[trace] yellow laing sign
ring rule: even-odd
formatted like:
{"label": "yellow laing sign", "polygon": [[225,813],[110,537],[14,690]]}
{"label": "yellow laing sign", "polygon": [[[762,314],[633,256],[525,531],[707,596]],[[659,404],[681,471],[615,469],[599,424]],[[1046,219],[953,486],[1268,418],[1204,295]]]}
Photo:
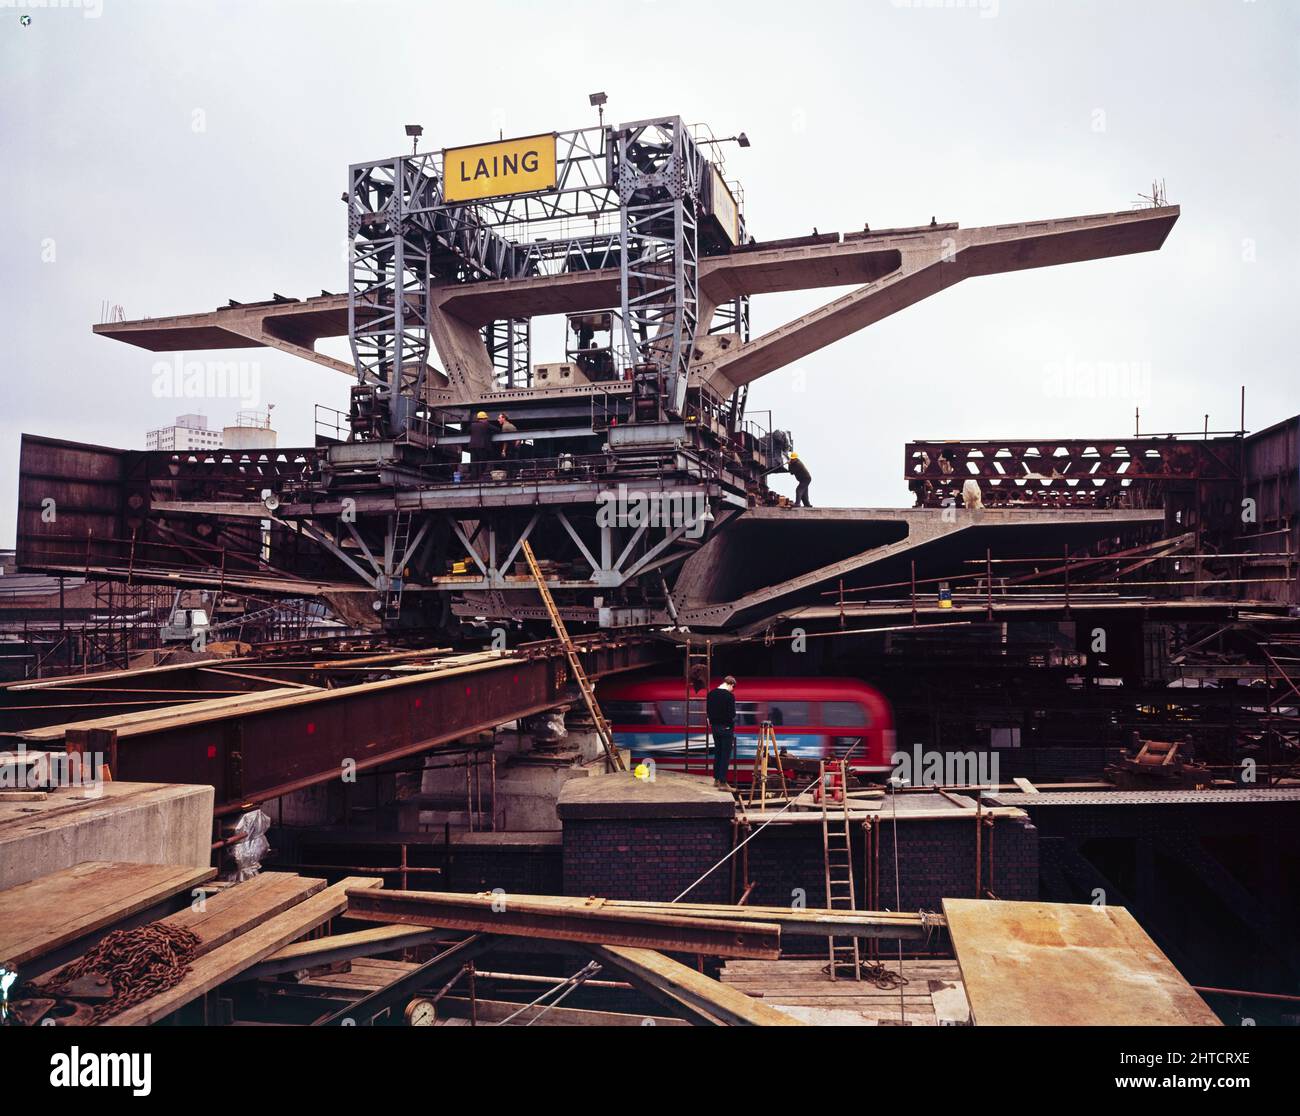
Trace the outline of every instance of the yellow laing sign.
{"label": "yellow laing sign", "polygon": [[465,147],[446,149],[444,153],[444,201],[465,201],[551,189],[556,187],[556,141],[554,133]]}

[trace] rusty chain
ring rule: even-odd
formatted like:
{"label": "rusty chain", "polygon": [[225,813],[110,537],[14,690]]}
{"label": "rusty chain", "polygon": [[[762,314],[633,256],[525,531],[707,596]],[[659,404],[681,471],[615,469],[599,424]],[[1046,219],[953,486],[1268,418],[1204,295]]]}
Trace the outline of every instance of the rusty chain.
{"label": "rusty chain", "polygon": [[105,976],[111,983],[113,991],[110,997],[94,1005],[93,1023],[99,1023],[178,984],[190,971],[190,965],[202,940],[193,931],[160,923],[154,923],[131,929],[113,931],[91,950],[59,972],[54,980],[43,986],[42,991],[48,995],[63,995],[68,984],[88,974]]}

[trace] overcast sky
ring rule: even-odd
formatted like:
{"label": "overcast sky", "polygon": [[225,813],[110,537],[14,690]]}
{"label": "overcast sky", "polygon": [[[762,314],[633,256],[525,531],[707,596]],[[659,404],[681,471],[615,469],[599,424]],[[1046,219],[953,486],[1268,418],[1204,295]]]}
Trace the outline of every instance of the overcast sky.
{"label": "overcast sky", "polygon": [[[771,408],[814,471],[813,503],[852,506],[908,505],[901,446],[909,438],[1130,434],[1137,405],[1145,432],[1237,426],[1240,385],[1247,385],[1247,426],[1256,430],[1300,411],[1296,366],[1300,231],[1300,4],[1294,0],[806,0],[476,3],[86,1],[0,4],[0,124],[7,245],[1,254],[4,391],[0,405],[0,545],[12,545],[20,432],[143,449],[145,430],[199,410],[217,427],[232,420],[240,400],[155,398],[154,354],[90,334],[104,302],[120,304],[128,318],[196,312],[239,300],[346,290],[344,189],[348,164],[404,150],[403,123],[422,122],[428,148],[592,124],[587,93],[607,90],[610,122],[676,113],[726,136],[744,129],[754,146],[728,151],[728,174],[743,181],[749,229],[760,239],[942,221],[970,226],[1128,209],[1157,177],[1184,212],[1161,252],[968,281],[764,379],[751,394],[751,409]],[[231,354],[257,363],[261,404],[272,402],[281,445],[311,443],[314,402],[346,408],[348,378],[267,349]],[[755,299],[752,324],[759,333],[829,298],[827,291]],[[1120,370],[1105,390],[1091,390],[1086,372],[1107,364]]]}

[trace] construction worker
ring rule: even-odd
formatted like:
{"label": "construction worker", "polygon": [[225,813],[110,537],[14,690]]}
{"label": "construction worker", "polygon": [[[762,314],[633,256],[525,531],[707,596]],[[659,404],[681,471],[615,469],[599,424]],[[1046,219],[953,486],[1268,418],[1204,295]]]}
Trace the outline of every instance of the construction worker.
{"label": "construction worker", "polygon": [[709,693],[706,700],[706,714],[714,742],[714,785],[723,789],[730,789],[727,779],[728,769],[734,749],[735,735],[736,705],[733,691],[737,680],[728,674],[719,686]]}
{"label": "construction worker", "polygon": [[[497,428],[485,411],[479,410],[469,428],[468,448],[471,462],[478,464],[490,461],[494,457],[493,436]],[[481,477],[484,470],[476,467],[472,471],[476,477]]]}
{"label": "construction worker", "polygon": [[788,470],[796,481],[795,506],[811,507],[809,499],[809,487],[811,480],[811,473],[795,451],[789,454]]}
{"label": "construction worker", "polygon": [[[507,434],[517,432],[517,428],[508,418],[506,414],[502,412],[497,417],[496,423],[501,432]],[[514,444],[509,441],[503,441],[499,455],[503,458],[509,457]]]}

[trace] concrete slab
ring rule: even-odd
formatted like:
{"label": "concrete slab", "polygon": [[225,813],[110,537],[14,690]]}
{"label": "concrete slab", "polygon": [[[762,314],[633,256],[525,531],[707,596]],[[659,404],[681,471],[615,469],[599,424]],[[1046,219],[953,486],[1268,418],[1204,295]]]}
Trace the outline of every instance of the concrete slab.
{"label": "concrete slab", "polygon": [[201,785],[121,782],[105,782],[97,789],[85,787],[61,787],[48,791],[40,802],[0,801],[0,889],[9,888],[86,861],[102,861],[208,867],[211,858],[213,787]]}
{"label": "concrete slab", "polygon": [[556,809],[561,821],[581,819],[674,818],[733,817],[735,810],[735,800],[731,794],[713,786],[710,779],[660,771],[654,779],[638,779],[630,772],[617,772],[567,782],[560,792]]}

